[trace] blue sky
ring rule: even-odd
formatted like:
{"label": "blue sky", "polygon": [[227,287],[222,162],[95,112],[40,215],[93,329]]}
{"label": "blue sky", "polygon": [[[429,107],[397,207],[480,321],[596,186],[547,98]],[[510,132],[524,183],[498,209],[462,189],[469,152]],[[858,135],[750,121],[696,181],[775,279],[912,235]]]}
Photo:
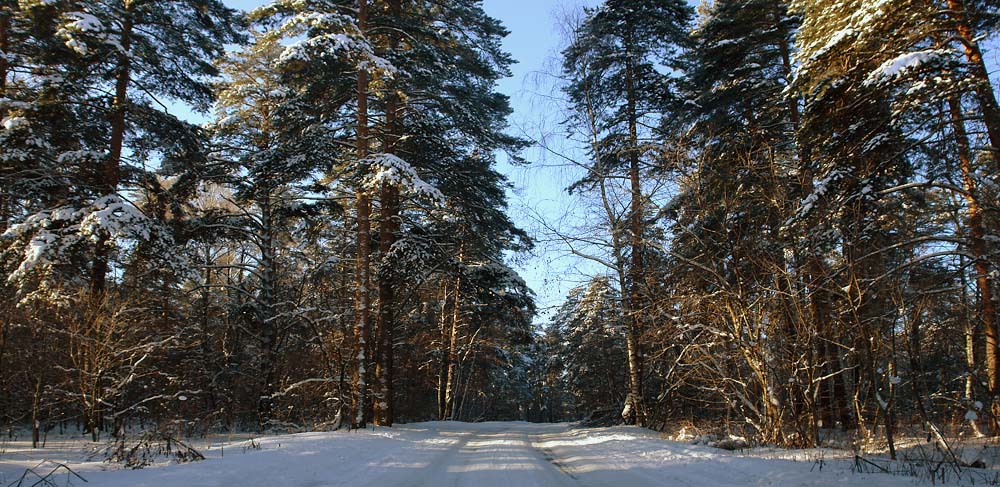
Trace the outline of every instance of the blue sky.
{"label": "blue sky", "polygon": [[[557,20],[566,12],[576,11],[587,5],[596,5],[599,0],[484,0],[484,7],[488,14],[502,21],[511,34],[504,40],[504,46],[517,62],[512,68],[513,76],[500,82],[497,90],[510,96],[514,113],[510,119],[510,132],[536,140],[544,134],[555,139],[555,145],[566,147],[557,134],[559,113],[547,95],[551,89],[551,78],[544,74],[558,67],[556,59],[562,43]],[[576,210],[575,203],[563,190],[572,182],[573,171],[544,151],[534,148],[525,152],[525,157],[533,163],[526,167],[513,167],[501,161],[500,170],[508,176],[514,186],[510,194],[510,214],[517,224],[539,238],[539,245],[533,256],[512,256],[514,266],[537,295],[539,308],[542,312],[536,321],[546,322],[550,310],[561,303],[567,291],[598,269],[567,254],[561,245],[546,240],[541,218],[553,223]],[[249,10],[264,4],[266,0],[224,0],[226,4],[234,8]]]}

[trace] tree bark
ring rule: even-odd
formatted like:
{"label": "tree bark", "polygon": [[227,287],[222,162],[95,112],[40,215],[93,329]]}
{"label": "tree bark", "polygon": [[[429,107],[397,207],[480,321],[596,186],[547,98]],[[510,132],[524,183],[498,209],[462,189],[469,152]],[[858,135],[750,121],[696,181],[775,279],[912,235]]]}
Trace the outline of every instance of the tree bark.
{"label": "tree bark", "polygon": [[439,320],[439,329],[441,341],[440,356],[440,362],[438,374],[438,419],[442,420],[446,419],[447,403],[446,404],[449,362],[451,345],[450,321],[448,318],[448,288],[450,283],[445,279],[440,289],[442,294],[440,300],[441,306]]}
{"label": "tree bark", "polygon": [[[7,79],[9,68],[9,63],[7,59],[10,47],[9,41],[10,18],[8,13],[4,12],[0,12],[0,52],[7,54],[0,57],[0,98],[7,98]],[[7,191],[0,193],[0,234],[4,233],[8,227],[8,222],[10,218],[10,200],[11,196]],[[6,117],[6,109],[0,107],[0,121]]]}
{"label": "tree bark", "polygon": [[971,148],[964,122],[960,102],[952,96],[948,101],[951,122],[956,141],[965,197],[968,207],[968,222],[967,226],[971,239],[971,248],[975,261],[976,284],[980,295],[979,317],[984,326],[987,383],[991,405],[991,428],[995,433],[1000,432],[1000,377],[998,373],[998,332],[996,320],[996,311],[992,296],[992,288],[989,275],[990,267],[987,255],[982,210],[979,202],[977,185],[973,166]]}
{"label": "tree bark", "polygon": [[[809,310],[815,331],[829,329],[830,313],[829,300],[821,282],[827,274],[822,257],[816,254],[814,249],[809,248],[806,260],[806,277],[810,294],[809,303]],[[817,408],[817,399],[822,397],[822,389],[831,385],[822,381],[816,386],[807,386],[807,388],[818,387],[820,394],[814,394],[814,399],[810,401],[805,391],[799,387],[798,395],[802,401],[809,404],[811,420],[809,426],[811,433],[810,441],[813,445],[818,444],[818,435],[817,420],[821,413],[823,407]],[[812,192],[814,183],[808,165],[811,160],[811,148],[798,139],[796,149],[803,175],[802,187]],[[789,120],[792,124],[793,134],[798,134],[801,126],[801,117],[798,97],[791,96],[787,98]],[[790,77],[794,71],[791,59],[791,48],[786,36],[778,45],[785,75]],[[821,338],[816,345],[823,351],[819,354],[824,361],[827,355],[823,349],[826,345]],[[817,361],[814,355],[810,353],[811,361],[810,367],[814,368]],[[777,25],[782,25],[779,17]]]}
{"label": "tree bark", "polygon": [[[131,66],[131,37],[133,26],[130,10],[132,0],[126,0],[122,29],[119,41],[122,48],[118,56],[115,79],[115,96],[112,102],[110,117],[111,132],[110,136],[108,157],[100,171],[97,186],[103,197],[115,194],[118,188],[126,125]],[[97,240],[95,254],[92,263],[89,292],[92,299],[98,299],[105,293],[107,275],[109,268],[109,255],[110,235],[101,230]]]}
{"label": "tree bark", "polygon": [[981,108],[991,147],[991,154],[995,163],[1000,169],[1000,158],[997,153],[1000,149],[1000,108],[997,101],[974,29],[971,24],[963,0],[947,0],[949,14],[955,23],[955,29],[963,45],[964,52],[971,70],[971,74],[975,81],[975,90],[976,98]]}
{"label": "tree bark", "polygon": [[[645,276],[644,259],[644,211],[643,196],[640,175],[640,157],[638,143],[638,116],[636,102],[637,97],[632,64],[628,60],[625,70],[625,81],[626,85],[629,147],[629,177],[631,196],[629,221],[631,233],[631,259],[629,271],[629,300],[630,324],[626,333],[626,342],[629,376],[629,397],[626,401],[631,408],[632,422],[637,426],[646,426],[646,411],[643,387],[643,351],[641,345],[641,336],[643,327],[641,299],[642,295],[642,284]],[[629,50],[630,40],[626,40],[626,50]]]}
{"label": "tree bark", "polygon": [[464,262],[464,244],[459,248],[458,262],[459,266],[455,280],[451,325],[448,335],[447,370],[445,388],[444,413],[443,419],[453,419],[454,403],[458,385],[457,381],[458,369],[458,334],[462,324],[461,299],[462,295],[461,290],[463,282],[461,268]]}
{"label": "tree bark", "polygon": [[[376,328],[379,335],[380,360],[376,367],[376,376],[379,384],[381,397],[376,412],[376,422],[381,425],[391,426],[394,421],[394,389],[393,385],[395,318],[395,291],[393,269],[388,257],[392,247],[398,241],[400,225],[400,195],[399,188],[393,184],[383,183],[380,196],[381,204],[379,247],[383,268],[378,277],[378,308]],[[391,87],[386,102],[384,152],[392,154],[396,153],[402,132],[401,110],[398,92]],[[388,0],[390,14],[395,20],[401,17],[401,0]],[[393,52],[399,48],[399,36],[395,28],[389,35],[389,51]]]}
{"label": "tree bark", "polygon": [[[211,345],[211,322],[210,318],[212,275],[209,267],[211,258],[210,249],[205,249],[205,267],[203,271],[203,281],[200,300],[201,313],[200,334],[201,332],[200,355],[202,367],[206,374],[211,378],[215,368]],[[212,413],[216,412],[216,399],[215,382],[214,378],[208,381],[205,403],[206,410]]]}
{"label": "tree bark", "polygon": [[[10,49],[9,42],[10,18],[8,13],[4,12],[0,12],[0,51],[8,54]],[[0,96],[6,96],[7,79],[9,68],[9,62],[6,56],[0,56]],[[3,111],[0,111],[0,115],[3,115]]]}
{"label": "tree bark", "polygon": [[[369,388],[371,335],[369,288],[370,288],[370,225],[371,205],[370,196],[362,186],[356,194],[357,256],[355,274],[355,334],[357,367],[354,376],[354,402],[353,407],[355,428],[365,428],[371,415],[370,408]],[[369,149],[368,132],[368,100],[369,78],[367,72],[359,68],[357,76],[357,127],[356,150],[359,163],[367,157]],[[358,0],[358,26],[362,33],[366,33],[368,20],[368,0]]]}
{"label": "tree bark", "polygon": [[264,194],[261,198],[261,268],[260,272],[262,280],[258,308],[258,323],[261,347],[259,385],[258,415],[261,426],[266,425],[272,418],[273,412],[274,372],[276,358],[277,326],[275,322],[275,288],[276,270],[273,211],[270,194]]}
{"label": "tree bark", "polygon": [[375,420],[377,424],[391,426],[394,419],[393,405],[394,397],[393,383],[395,319],[395,290],[393,273],[388,258],[389,253],[398,238],[399,220],[399,190],[391,185],[385,183],[381,189],[381,210],[379,244],[382,265],[386,267],[382,269],[378,278],[378,304],[376,328],[378,333],[379,360],[376,366],[376,376],[380,391],[380,395]]}

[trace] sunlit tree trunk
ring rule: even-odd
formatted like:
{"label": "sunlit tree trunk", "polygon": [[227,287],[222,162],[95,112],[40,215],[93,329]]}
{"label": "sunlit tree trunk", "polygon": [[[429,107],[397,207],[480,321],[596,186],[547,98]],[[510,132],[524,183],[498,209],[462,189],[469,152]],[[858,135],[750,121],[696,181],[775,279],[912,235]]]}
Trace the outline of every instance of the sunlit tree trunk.
{"label": "sunlit tree trunk", "polygon": [[464,245],[460,245],[458,260],[459,267],[455,278],[452,314],[450,321],[450,329],[448,334],[447,365],[443,419],[454,419],[452,415],[454,408],[455,397],[458,391],[459,384],[457,383],[459,370],[458,343],[459,333],[462,327],[462,297],[461,288],[463,284],[461,267],[464,263]]}
{"label": "sunlit tree trunk", "polygon": [[[394,421],[394,389],[393,385],[395,314],[395,288],[391,262],[388,257],[393,245],[398,241],[400,225],[400,191],[395,184],[383,183],[380,193],[381,207],[379,239],[379,247],[382,263],[388,269],[383,269],[378,278],[378,308],[376,328],[378,332],[379,361],[376,366],[376,375],[380,390],[380,396],[376,410],[376,422],[381,425],[392,425]],[[398,142],[402,134],[402,126],[400,101],[398,92],[390,87],[386,102],[384,148],[384,152],[394,154],[398,149]],[[395,20],[401,17],[401,0],[388,0],[390,14]],[[389,36],[389,51],[399,50],[399,35],[394,29]]]}
{"label": "sunlit tree trunk", "polygon": [[980,295],[978,316],[984,328],[987,384],[991,399],[991,423],[993,431],[998,431],[1000,412],[1000,402],[997,397],[1000,393],[1000,377],[998,377],[998,333],[989,272],[990,266],[987,256],[982,210],[979,202],[977,185],[973,166],[971,148],[964,122],[960,101],[953,97],[948,100],[949,113],[956,142],[967,208],[968,221],[966,226],[971,238],[971,247],[975,263],[976,285]]}
{"label": "sunlit tree trunk", "polygon": [[[638,426],[646,426],[646,410],[643,387],[643,352],[641,344],[641,336],[643,328],[642,309],[642,287],[645,277],[644,254],[644,242],[645,232],[643,195],[640,174],[640,160],[638,136],[638,119],[633,68],[629,61],[625,71],[625,82],[629,139],[629,177],[631,196],[631,205],[629,218],[631,235],[631,259],[629,271],[628,308],[630,323],[626,333],[626,340],[629,380],[629,394],[627,405],[631,410],[631,421]],[[630,40],[626,40],[627,50]]]}
{"label": "sunlit tree trunk", "polygon": [[[948,11],[955,24],[955,29],[969,65],[971,69],[970,73],[975,82],[975,93],[977,101],[980,106],[992,149],[992,155],[996,164],[1000,167],[1000,158],[997,153],[1000,149],[1000,109],[989,76],[978,40],[977,34],[970,23],[966,9],[962,0],[947,0]],[[992,372],[992,376],[996,376],[996,368],[990,365],[988,355],[987,366]],[[994,366],[996,361],[994,352]],[[995,393],[996,389],[991,388]]]}
{"label": "sunlit tree trunk", "polygon": [[438,407],[437,416],[440,421],[446,419],[447,409],[447,401],[448,373],[450,360],[451,340],[451,322],[448,311],[449,295],[448,291],[451,281],[444,279],[442,282],[440,291],[441,295],[439,300],[440,304],[440,311],[438,319],[439,327],[439,335],[441,342],[439,350],[440,359],[439,364],[438,378],[437,403]]}
{"label": "sunlit tree trunk", "polygon": [[[132,5],[132,0],[124,0],[124,16],[119,41],[121,46],[116,67],[115,82],[115,94],[112,104],[110,118],[111,130],[108,157],[100,171],[98,186],[103,195],[114,195],[118,189],[126,126],[126,122],[131,69],[131,42],[133,23],[130,10]],[[106,281],[109,268],[109,254],[110,236],[103,230],[98,237],[95,254],[92,264],[90,286],[91,299],[98,299],[106,291]]]}
{"label": "sunlit tree trunk", "polygon": [[[354,402],[353,407],[355,428],[364,428],[371,417],[369,391],[371,335],[370,310],[370,225],[371,205],[370,196],[364,188],[359,188],[356,196],[357,252],[355,275],[355,324],[356,366],[354,378]],[[358,162],[362,161],[369,155],[368,104],[369,76],[363,68],[359,67],[357,78],[357,130],[356,149]],[[368,12],[367,0],[358,0],[358,26],[362,33],[367,32]]]}

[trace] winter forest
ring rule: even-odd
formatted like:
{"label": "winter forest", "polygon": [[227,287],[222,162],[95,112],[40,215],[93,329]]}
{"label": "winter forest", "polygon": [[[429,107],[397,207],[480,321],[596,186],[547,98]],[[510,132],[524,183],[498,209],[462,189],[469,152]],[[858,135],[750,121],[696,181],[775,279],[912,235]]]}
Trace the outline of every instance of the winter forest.
{"label": "winter forest", "polygon": [[[558,125],[545,134],[512,127],[510,98],[496,87],[516,61],[501,45],[509,30],[476,0],[270,0],[246,12],[223,0],[0,0],[0,432],[27,435],[34,448],[51,435],[85,435],[91,442],[125,441],[151,432],[179,439],[233,431],[265,433],[362,429],[429,421],[580,421],[606,426],[625,424],[673,434],[682,427],[721,430],[751,444],[810,449],[835,436],[885,449],[895,459],[898,437],[926,436],[945,446],[952,438],[1000,435],[1000,350],[996,293],[1000,292],[1000,114],[995,85],[1000,5],[988,0],[605,0],[566,10],[558,20],[562,44],[546,80],[548,102],[558,107]],[[500,165],[531,171],[538,153],[565,166],[574,182],[547,188],[581,207],[577,225],[524,222],[511,216],[511,181]],[[555,304],[540,303],[518,268],[553,252],[579,261],[588,275]]]}

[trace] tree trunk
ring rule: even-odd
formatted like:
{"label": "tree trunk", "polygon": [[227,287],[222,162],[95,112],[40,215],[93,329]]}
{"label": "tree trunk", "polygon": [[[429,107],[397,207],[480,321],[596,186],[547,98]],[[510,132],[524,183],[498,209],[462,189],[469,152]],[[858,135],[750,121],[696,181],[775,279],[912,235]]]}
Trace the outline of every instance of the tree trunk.
{"label": "tree trunk", "polygon": [[[627,418],[637,426],[646,426],[646,411],[643,387],[643,352],[641,344],[641,336],[643,328],[641,297],[642,297],[642,284],[645,276],[644,259],[644,211],[643,196],[640,175],[640,157],[638,143],[638,117],[636,103],[633,68],[630,61],[626,66],[625,75],[629,140],[629,176],[631,196],[629,221],[631,233],[631,259],[629,273],[629,302],[630,321],[626,336],[629,377],[629,395],[627,405],[631,410],[632,418]],[[631,43],[626,40],[626,47]]]}
{"label": "tree trunk", "polygon": [[[965,392],[965,398],[968,403],[968,407],[974,407],[975,387],[975,372],[976,368],[975,353],[975,327],[972,320],[966,320],[965,327],[965,347],[966,369]],[[969,419],[969,425],[976,437],[981,437],[985,435],[980,430],[978,418]],[[978,416],[980,411],[976,411]]]}
{"label": "tree trunk", "polygon": [[[10,17],[8,12],[0,12],[0,51],[8,54],[10,50],[9,41]],[[0,97],[6,96],[7,79],[9,68],[9,62],[6,56],[0,56]],[[4,111],[0,110],[0,118],[4,115]]]}
{"label": "tree trunk", "polygon": [[31,420],[32,434],[32,448],[38,448],[40,439],[40,413],[41,391],[41,378],[40,375],[35,377],[35,385],[32,406],[32,416]]}
{"label": "tree trunk", "polygon": [[258,323],[261,346],[258,413],[261,426],[266,425],[272,418],[273,413],[274,371],[276,358],[277,326],[275,322],[275,288],[276,270],[273,211],[270,193],[261,197],[261,266],[260,272],[262,280],[259,300]]}
{"label": "tree trunk", "polygon": [[992,295],[992,289],[989,275],[990,267],[987,255],[982,210],[979,203],[978,192],[968,135],[964,123],[960,102],[952,96],[948,101],[951,121],[956,140],[965,196],[968,207],[968,222],[967,226],[971,239],[973,255],[975,259],[976,284],[980,295],[979,317],[984,326],[987,384],[990,396],[991,428],[995,433],[1000,432],[1000,377],[998,373],[998,332]]}
{"label": "tree trunk", "polygon": [[[809,309],[814,330],[817,336],[830,328],[831,309],[828,293],[824,288],[824,280],[828,274],[822,256],[816,254],[816,249],[809,248],[806,263],[806,275],[809,291]],[[817,421],[820,417],[827,422],[831,416],[825,413],[830,403],[828,396],[823,393],[824,389],[832,389],[833,385],[828,381],[822,381],[818,384],[807,387],[816,387],[811,404],[811,417],[812,444],[818,444],[818,426]],[[799,139],[796,149],[803,176],[801,183],[804,191],[812,192],[814,183],[809,165],[811,161],[811,148]],[[793,133],[798,134],[801,124],[801,116],[799,110],[799,98],[790,95],[787,99],[789,119],[792,123]],[[782,60],[785,75],[790,76],[793,72],[790,47],[787,39],[783,38],[778,47]],[[827,360],[827,342],[822,338],[816,340],[817,354],[813,355],[811,367],[814,368],[818,362]],[[803,390],[803,399],[807,399]]]}
{"label": "tree trunk", "polygon": [[[133,25],[130,11],[131,1],[126,0],[121,34],[119,40],[121,47],[116,68],[115,83],[115,92],[110,115],[111,134],[109,140],[109,150],[108,157],[100,171],[97,186],[103,197],[117,193],[126,126],[128,99],[128,88],[130,83],[131,61],[131,36]],[[92,298],[98,298],[103,295],[106,289],[106,281],[109,268],[109,254],[110,236],[103,229],[98,236],[94,258],[92,263],[89,293]]]}
{"label": "tree trunk", "polygon": [[440,301],[439,331],[441,340],[440,357],[440,361],[438,375],[438,388],[437,392],[438,400],[438,419],[442,420],[446,419],[447,379],[448,375],[449,353],[451,346],[451,336],[448,315],[448,290],[449,284],[446,279],[441,287],[442,295]]}
{"label": "tree trunk", "polygon": [[398,238],[399,218],[398,212],[399,204],[399,190],[392,185],[384,184],[381,190],[382,205],[379,241],[382,268],[378,280],[378,306],[376,327],[378,334],[379,361],[376,365],[376,375],[380,390],[380,394],[375,421],[380,425],[391,426],[393,422],[393,408],[394,394],[393,385],[395,313],[395,288],[391,262],[387,256]]}
{"label": "tree trunk", "polygon": [[458,334],[462,324],[461,300],[462,272],[461,268],[464,261],[464,244],[460,246],[458,258],[459,267],[455,281],[455,287],[453,295],[453,311],[450,330],[448,335],[447,370],[445,388],[444,411],[444,419],[453,419],[454,402],[458,386],[457,382],[458,350],[457,346]]}
{"label": "tree trunk", "polygon": [[211,290],[212,280],[210,265],[211,254],[209,249],[205,251],[205,268],[203,272],[203,283],[201,291],[201,317],[200,330],[201,334],[200,355],[203,370],[209,378],[207,385],[207,392],[205,396],[205,407],[210,414],[216,412],[216,397],[214,376],[213,372],[216,368],[212,357],[210,325]]}
{"label": "tree trunk", "polygon": [[[991,154],[995,162],[1000,168],[1000,157],[996,154],[1000,147],[1000,109],[991,84],[988,71],[985,65],[976,34],[969,20],[967,11],[962,0],[947,0],[949,14],[955,23],[955,29],[963,46],[964,52],[971,70],[970,74],[975,81],[975,94],[983,114],[983,120],[986,127],[991,147]],[[995,372],[995,368],[990,369]],[[987,364],[989,368],[989,359]]]}
{"label": "tree trunk", "polygon": [[[370,197],[364,188],[359,188],[356,198],[357,224],[357,256],[355,274],[355,334],[357,353],[357,366],[354,379],[354,428],[365,428],[371,415],[370,410],[369,386],[371,335],[369,291],[370,287],[370,222],[371,206]],[[363,161],[368,155],[369,146],[368,137],[368,98],[369,78],[367,72],[359,68],[357,76],[357,131],[356,148],[358,162]],[[358,26],[362,33],[367,33],[368,7],[367,0],[358,0]]]}
{"label": "tree trunk", "polygon": [[[376,422],[381,425],[391,426],[394,421],[394,389],[393,384],[395,317],[395,292],[393,267],[388,257],[392,247],[398,240],[400,225],[400,199],[399,188],[395,185],[384,183],[381,188],[381,207],[379,241],[379,246],[383,269],[378,277],[378,308],[376,329],[379,335],[380,360],[376,367],[376,376],[379,384],[381,397],[377,409]],[[401,112],[398,92],[390,87],[386,102],[384,152],[394,154],[398,151],[398,142],[402,134]],[[388,0],[390,15],[397,20],[401,17],[401,0]],[[399,37],[395,28],[390,35],[389,48],[391,52],[399,49]]]}

